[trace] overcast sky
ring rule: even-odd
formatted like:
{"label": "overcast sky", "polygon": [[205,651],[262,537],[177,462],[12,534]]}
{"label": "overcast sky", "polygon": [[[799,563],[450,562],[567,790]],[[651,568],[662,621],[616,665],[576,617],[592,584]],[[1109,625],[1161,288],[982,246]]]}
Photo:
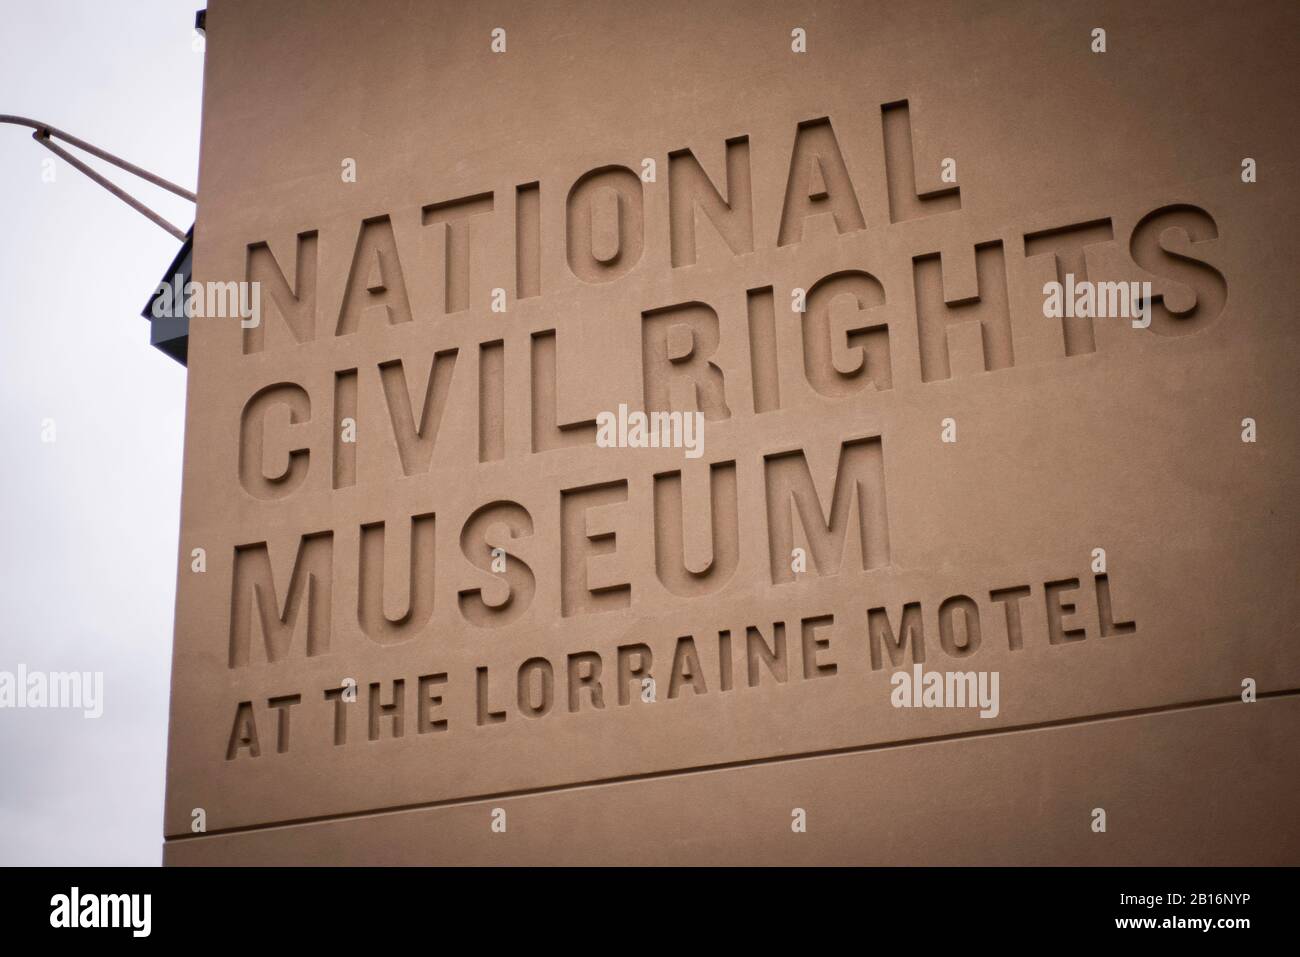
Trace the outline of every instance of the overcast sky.
{"label": "overcast sky", "polygon": [[[20,128],[0,124],[0,554],[0,670],[104,672],[104,714],[95,721],[73,711],[0,709],[0,864],[159,864],[161,857],[165,754],[181,472],[185,369],[148,345],[148,324],[138,313],[181,244],[57,158],[54,183],[42,181],[49,153]],[[193,16],[204,0],[134,0],[130,3],[0,0],[0,112],[42,120],[191,189],[196,185],[203,53],[194,49]],[[183,229],[193,223],[192,205],[114,170],[111,177]],[[54,442],[42,442],[44,421],[53,419]]]}

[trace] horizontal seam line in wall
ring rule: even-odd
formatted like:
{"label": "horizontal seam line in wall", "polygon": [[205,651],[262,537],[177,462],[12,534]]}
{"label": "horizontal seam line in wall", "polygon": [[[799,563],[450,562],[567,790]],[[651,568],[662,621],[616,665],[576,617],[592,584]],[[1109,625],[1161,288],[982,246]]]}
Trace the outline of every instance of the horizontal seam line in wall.
{"label": "horizontal seam line in wall", "polygon": [[[502,800],[738,769],[945,743],[961,740],[992,737],[1242,703],[1240,696],[1224,697],[1119,711],[1087,716],[1057,719],[987,730],[971,730],[897,741],[848,746],[791,754],[745,759],[600,778],[585,781],[493,792],[475,795],[243,825],[203,832],[165,836],[165,841],[171,843],[313,824],[373,817],[422,810],[472,805],[497,800]],[[1258,701],[1300,696],[1300,688],[1257,693]]]}

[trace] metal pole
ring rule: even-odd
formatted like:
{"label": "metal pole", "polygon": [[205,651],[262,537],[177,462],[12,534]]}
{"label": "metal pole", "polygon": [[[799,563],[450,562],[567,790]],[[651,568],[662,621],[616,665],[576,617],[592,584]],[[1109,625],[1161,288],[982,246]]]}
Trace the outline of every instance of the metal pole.
{"label": "metal pole", "polygon": [[146,217],[182,241],[186,238],[186,232],[178,228],[81,161],[51,141],[51,136],[60,139],[123,170],[192,202],[197,202],[194,193],[84,141],[44,123],[23,117],[0,114],[0,122],[33,128],[33,139],[51,151]]}

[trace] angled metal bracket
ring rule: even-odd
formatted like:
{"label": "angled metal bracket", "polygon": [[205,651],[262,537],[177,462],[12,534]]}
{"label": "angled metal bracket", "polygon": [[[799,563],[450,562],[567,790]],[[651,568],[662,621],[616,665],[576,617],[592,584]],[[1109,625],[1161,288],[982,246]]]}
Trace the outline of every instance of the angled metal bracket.
{"label": "angled metal bracket", "polygon": [[52,139],[61,140],[139,178],[192,202],[197,202],[194,193],[48,124],[18,116],[0,114],[0,122],[33,129],[33,139],[178,239],[184,241],[188,233],[167,220],[58,145]]}

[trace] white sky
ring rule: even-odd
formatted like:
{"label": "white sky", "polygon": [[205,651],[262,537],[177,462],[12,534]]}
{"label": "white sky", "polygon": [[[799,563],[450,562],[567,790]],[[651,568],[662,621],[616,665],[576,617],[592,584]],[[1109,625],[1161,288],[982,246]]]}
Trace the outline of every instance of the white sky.
{"label": "white sky", "polygon": [[[185,375],[184,368],[148,345],[148,323],[138,314],[180,243],[57,158],[55,183],[42,182],[42,163],[54,157],[20,128],[0,124],[0,671],[103,671],[105,711],[97,721],[69,711],[0,709],[0,864],[158,864],[161,854],[168,693],[177,553]],[[41,119],[191,189],[196,179],[203,53],[193,49],[193,19],[204,0],[133,0],[129,3],[0,0],[0,112]],[[192,205],[114,170],[108,175],[183,229],[193,221]],[[55,420],[55,442],[41,442],[44,419]]]}

